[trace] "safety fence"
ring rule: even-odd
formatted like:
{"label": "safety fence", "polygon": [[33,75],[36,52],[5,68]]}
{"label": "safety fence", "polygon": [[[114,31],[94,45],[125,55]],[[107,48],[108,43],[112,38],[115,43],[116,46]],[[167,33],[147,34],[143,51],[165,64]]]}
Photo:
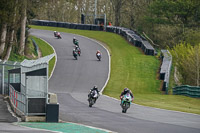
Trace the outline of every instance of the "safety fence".
{"label": "safety fence", "polygon": [[155,50],[151,45],[146,39],[142,37],[134,31],[123,27],[110,26],[104,27],[99,25],[87,24],[79,24],[75,23],[61,22],[52,21],[42,20],[33,20],[32,19],[31,24],[36,25],[45,26],[60,27],[74,29],[87,30],[91,30],[102,31],[104,30],[108,32],[112,32],[118,34],[122,36],[128,41],[132,44],[136,46],[141,48],[146,55],[153,55],[155,54]]}
{"label": "safety fence", "polygon": [[172,63],[172,57],[169,51],[167,50],[161,50],[161,54],[162,64],[160,70],[160,79],[164,81],[163,84],[162,91],[166,91],[164,92],[168,93],[169,82],[170,74]]}
{"label": "safety fence", "polygon": [[136,47],[140,47],[146,55],[153,55],[155,54],[155,50],[152,46],[146,39],[142,37],[134,31],[123,27],[109,26],[107,26],[106,29],[107,32],[112,32],[118,34],[122,36],[128,41],[132,44],[136,46]]}
{"label": "safety fence", "polygon": [[33,42],[34,48],[38,56],[39,50],[39,48],[37,44],[33,38],[31,38],[32,42]]}
{"label": "safety fence", "polygon": [[25,60],[21,62],[0,61],[0,79],[1,83],[0,90],[1,94],[8,95],[9,97],[12,109],[20,116],[30,116],[35,115],[39,116],[40,115],[45,116],[46,114],[46,105],[48,102],[48,62],[56,55],[52,54],[38,59],[36,60]]}
{"label": "safety fence", "polygon": [[19,75],[15,74],[10,75],[10,78],[9,75],[9,70],[12,69],[18,68],[20,67],[20,63],[19,62],[11,61],[6,61],[0,60],[0,94],[7,95],[9,95],[9,80],[14,83],[15,83],[19,82],[20,78],[19,80]]}
{"label": "safety fence", "polygon": [[11,85],[9,86],[10,90],[9,95],[11,103],[13,103],[14,108],[14,112],[16,112],[16,109],[19,109],[22,113],[26,114],[26,100],[27,102],[26,97],[24,93],[21,93],[14,89],[15,88]]}
{"label": "safety fence", "polygon": [[183,95],[191,97],[200,98],[200,87],[195,86],[183,85],[181,86],[177,86],[173,88],[173,94],[176,95]]}

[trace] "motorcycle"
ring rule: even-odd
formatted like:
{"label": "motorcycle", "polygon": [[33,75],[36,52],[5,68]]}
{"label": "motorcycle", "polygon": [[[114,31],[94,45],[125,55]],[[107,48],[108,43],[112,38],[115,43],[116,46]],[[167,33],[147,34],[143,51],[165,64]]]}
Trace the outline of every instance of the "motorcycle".
{"label": "motorcycle", "polygon": [[76,60],[78,60],[78,56],[77,58],[78,54],[78,53],[74,51],[73,50],[73,55]]}
{"label": "motorcycle", "polygon": [[131,103],[133,99],[132,98],[130,94],[128,93],[123,96],[121,101],[122,113],[126,113],[127,109],[130,108]]}
{"label": "motorcycle", "polygon": [[77,51],[77,52],[80,57],[81,53],[81,50],[78,46]]}
{"label": "motorcycle", "polygon": [[81,51],[81,50],[78,50],[78,54],[80,57]]}
{"label": "motorcycle", "polygon": [[94,105],[98,97],[98,95],[97,91],[93,90],[94,91],[90,91],[90,94],[89,92],[88,97],[89,107],[93,107],[91,106]]}
{"label": "motorcycle", "polygon": [[60,34],[58,34],[57,37],[59,39],[61,39],[62,38]]}
{"label": "motorcycle", "polygon": [[97,53],[96,56],[99,61],[101,61],[101,54],[99,53]]}
{"label": "motorcycle", "polygon": [[58,37],[56,38],[61,39],[62,38],[59,32],[54,32],[54,37]]}

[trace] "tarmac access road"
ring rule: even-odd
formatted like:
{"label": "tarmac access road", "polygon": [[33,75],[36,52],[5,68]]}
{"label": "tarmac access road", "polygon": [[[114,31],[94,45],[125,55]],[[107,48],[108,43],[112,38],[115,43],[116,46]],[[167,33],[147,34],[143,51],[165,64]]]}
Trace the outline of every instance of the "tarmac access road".
{"label": "tarmac access road", "polygon": [[[109,67],[109,56],[104,48],[96,42],[84,37],[79,36],[66,33],[61,33],[62,39],[58,39],[53,36],[53,31],[31,29],[31,34],[33,35],[42,38],[53,46],[57,54],[57,63],[53,75],[49,81],[49,92],[56,93],[58,97],[58,101],[60,105],[60,119],[64,121],[74,122],[105,129],[121,133],[200,133],[200,115],[165,110],[148,107],[132,104],[130,108],[126,114],[121,113],[121,108],[118,100],[103,95],[98,99],[96,104],[92,108],[88,107],[87,96],[89,89],[94,85],[98,85],[100,89],[103,87],[108,77]],[[82,51],[82,55],[75,61],[72,55],[72,51],[74,47],[72,40],[74,36],[79,40],[79,44]],[[98,49],[103,53],[102,56],[102,61],[97,61],[95,54]]]}

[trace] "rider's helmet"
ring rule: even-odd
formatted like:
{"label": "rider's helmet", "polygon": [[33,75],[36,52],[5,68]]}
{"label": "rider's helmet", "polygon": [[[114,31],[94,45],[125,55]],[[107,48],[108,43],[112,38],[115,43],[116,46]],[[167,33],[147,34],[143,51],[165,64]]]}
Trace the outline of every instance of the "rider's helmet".
{"label": "rider's helmet", "polygon": [[75,39],[75,37],[72,38]]}
{"label": "rider's helmet", "polygon": [[95,84],[93,88],[97,90],[98,88],[97,84],[96,86]]}
{"label": "rider's helmet", "polygon": [[97,50],[97,53],[100,53],[100,50]]}
{"label": "rider's helmet", "polygon": [[56,33],[56,31],[53,32]]}
{"label": "rider's helmet", "polygon": [[76,44],[75,48],[77,49],[78,47]]}
{"label": "rider's helmet", "polygon": [[128,87],[124,88],[124,92],[128,92],[130,90],[127,88]]}
{"label": "rider's helmet", "polygon": [[75,49],[72,50],[75,51]]}

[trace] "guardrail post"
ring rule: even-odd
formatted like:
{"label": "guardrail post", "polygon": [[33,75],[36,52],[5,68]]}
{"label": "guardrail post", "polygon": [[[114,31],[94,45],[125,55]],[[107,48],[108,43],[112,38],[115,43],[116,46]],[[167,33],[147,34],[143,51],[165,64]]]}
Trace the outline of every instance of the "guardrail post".
{"label": "guardrail post", "polygon": [[5,68],[4,64],[5,62],[4,60],[2,67],[2,93],[4,96],[4,68],[5,70],[4,66]]}

